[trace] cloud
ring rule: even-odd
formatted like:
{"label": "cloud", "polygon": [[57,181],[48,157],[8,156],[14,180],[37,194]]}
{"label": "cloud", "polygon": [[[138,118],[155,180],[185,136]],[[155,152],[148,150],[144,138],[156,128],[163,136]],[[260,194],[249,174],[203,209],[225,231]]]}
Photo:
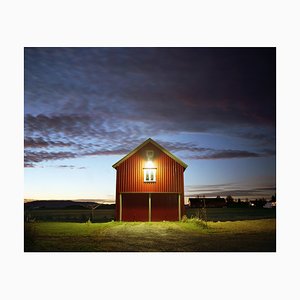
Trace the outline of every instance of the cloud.
{"label": "cloud", "polygon": [[[254,140],[260,143],[261,144],[270,144],[275,143],[275,137],[276,139],[275,132],[275,127],[273,131],[272,130],[268,132],[267,131],[264,133],[257,132],[258,131],[260,131],[257,129],[256,132],[252,132],[250,130],[242,132],[238,132],[234,133],[237,137],[240,137],[244,139]],[[273,134],[270,134],[271,133]]]}
{"label": "cloud", "polygon": [[[124,155],[149,137],[165,136],[157,140],[170,151],[181,152],[183,158],[200,159],[222,159],[256,157],[262,157],[275,154],[275,119],[276,115],[275,88],[275,50],[271,48],[248,48],[242,49],[225,48],[25,48],[25,161],[27,165],[55,159],[99,155]],[[218,135],[247,140],[253,150],[244,150],[244,144],[233,147],[224,145],[224,149],[202,144],[200,139],[197,143],[180,142],[175,135],[180,134],[198,134],[200,133],[215,134],[216,140]]]}
{"label": "cloud", "polygon": [[42,138],[43,137],[36,138],[26,137],[24,141],[24,147],[27,148],[45,148],[53,146],[56,147],[69,147],[73,145],[74,143],[69,142],[57,141],[48,141]]}
{"label": "cloud", "polygon": [[72,165],[58,165],[53,167],[58,168],[62,168],[77,169],[86,169],[86,167],[79,167]]}
{"label": "cloud", "polygon": [[[49,116],[41,115],[35,116],[26,114],[25,119],[25,139],[24,143],[25,149],[25,167],[34,167],[34,164],[46,161],[98,155],[125,155],[145,140],[148,136],[142,137],[147,134],[147,129],[126,123],[122,126],[118,123],[114,126],[100,119],[98,120],[94,116],[80,115],[61,115]],[[275,151],[271,149],[263,149],[259,152],[248,151],[236,149],[216,149],[209,147],[201,147],[195,143],[187,142],[172,142],[159,139],[156,141],[170,151],[175,153],[180,152],[181,157],[187,159],[224,159],[237,158],[260,157],[275,155]],[[32,150],[34,149],[46,149],[42,151]],[[57,151],[62,147],[65,151]]]}
{"label": "cloud", "polygon": [[188,159],[221,159],[242,158],[261,157],[272,156],[276,154],[276,151],[271,149],[264,149],[259,152],[253,152],[244,150],[230,149],[217,149],[205,147],[200,147],[193,143],[182,143],[178,142],[178,143],[159,141],[159,143],[165,146],[168,150],[176,152],[181,151],[189,152],[190,154],[182,155]]}
{"label": "cloud", "polygon": [[124,155],[130,152],[133,149],[127,148],[121,148],[123,149],[108,150],[102,149],[104,150],[99,150],[88,152],[86,152],[82,155],[85,156],[90,156],[113,155]]}
{"label": "cloud", "polygon": [[[126,155],[143,141],[137,141],[127,140],[127,143],[124,143],[123,147],[107,148],[107,146],[102,144],[100,145],[96,145],[90,144],[87,146],[78,147],[78,149],[71,152],[61,151],[60,152],[34,151],[25,150],[25,167],[34,167],[36,163],[52,160],[58,160],[79,157],[110,155]],[[171,143],[158,141],[171,152],[184,152],[180,156],[185,159],[223,159],[242,158],[263,157],[273,155],[275,155],[275,152],[270,150],[266,150],[262,153],[258,153],[241,150],[222,149],[218,149],[199,147],[192,143]],[[67,165],[61,167],[69,167]]]}
{"label": "cloud", "polygon": [[34,116],[30,114],[25,114],[25,133],[29,134],[32,133],[38,133],[43,134],[47,136],[52,134],[53,135],[59,136],[59,134],[63,134],[65,136],[83,136],[86,132],[89,134],[95,133],[93,132],[91,126],[91,116],[85,114],[79,115],[73,115],[64,114],[60,115],[48,116],[41,114]]}
{"label": "cloud", "polygon": [[256,153],[242,150],[235,150],[227,149],[223,150],[209,149],[206,153],[198,155],[192,155],[187,157],[190,159],[222,159],[241,158],[261,157],[261,154]]}
{"label": "cloud", "polygon": [[30,151],[25,151],[24,156],[24,160],[25,166],[29,164],[38,163],[43,161],[56,160],[62,159],[71,158],[77,157],[76,153],[70,152],[50,152],[42,151],[36,152]]}
{"label": "cloud", "polygon": [[[93,140],[97,139],[97,143],[101,142],[101,139],[107,139],[111,141],[131,139],[138,139],[145,130],[136,124],[126,123],[123,124],[120,120],[112,120],[112,117],[105,120],[103,115],[89,115],[85,114],[71,115],[64,114],[47,116],[42,114],[35,116],[28,113],[25,117],[25,136],[31,143],[34,139],[39,141],[43,135],[47,140],[51,140],[53,145],[60,143],[64,146],[69,143],[83,140],[86,142],[88,139]],[[66,139],[69,141],[62,143],[64,142],[53,141],[53,140]]]}
{"label": "cloud", "polygon": [[161,140],[157,140],[158,143],[162,145],[167,149],[170,151],[178,152],[179,151],[199,152],[209,151],[214,149],[204,147],[200,147],[193,143],[187,142],[186,143],[180,142],[170,142]]}
{"label": "cloud", "polygon": [[62,48],[27,48],[25,52],[25,89],[26,111],[36,114],[65,114],[76,115],[84,113],[89,115],[94,113],[105,118],[119,119],[123,122],[134,120],[156,128],[171,130],[182,130],[192,132],[199,131],[203,132],[226,129],[224,125],[237,128],[255,124],[275,127],[275,82],[274,77],[275,49],[254,49],[196,48]]}
{"label": "cloud", "polygon": [[36,166],[32,163],[30,162],[24,162],[24,167],[27,168],[32,168]]}

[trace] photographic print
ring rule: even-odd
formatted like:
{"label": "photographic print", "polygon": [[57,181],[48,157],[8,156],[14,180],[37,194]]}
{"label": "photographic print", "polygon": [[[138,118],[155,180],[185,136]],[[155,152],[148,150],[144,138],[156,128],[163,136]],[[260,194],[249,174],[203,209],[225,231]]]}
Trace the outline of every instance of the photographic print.
{"label": "photographic print", "polygon": [[217,47],[211,48],[187,47],[25,47],[24,53],[24,252],[276,252],[276,47]]}

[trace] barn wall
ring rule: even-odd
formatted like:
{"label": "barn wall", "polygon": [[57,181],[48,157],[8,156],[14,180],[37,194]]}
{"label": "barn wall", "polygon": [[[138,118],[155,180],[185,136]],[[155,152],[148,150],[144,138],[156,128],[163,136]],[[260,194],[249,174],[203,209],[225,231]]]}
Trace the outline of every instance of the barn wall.
{"label": "barn wall", "polygon": [[[173,193],[180,194],[181,200],[181,206],[182,216],[184,213],[184,180],[183,176],[184,168],[178,163],[155,146],[152,144],[148,144],[122,163],[117,167],[116,190],[116,220],[119,220],[119,205],[120,193]],[[146,150],[154,150],[154,157],[152,161],[157,169],[156,174],[156,182],[149,183],[144,183],[144,176],[143,169],[147,160],[146,155],[145,156]]]}
{"label": "barn wall", "polygon": [[[183,193],[183,174],[184,168],[175,161],[153,145],[149,144],[140,150],[117,167],[117,191],[122,192],[164,192]],[[150,183],[144,183],[144,177],[143,168],[146,162],[145,151],[147,149],[155,151],[153,162],[157,169],[156,178],[156,182]]]}

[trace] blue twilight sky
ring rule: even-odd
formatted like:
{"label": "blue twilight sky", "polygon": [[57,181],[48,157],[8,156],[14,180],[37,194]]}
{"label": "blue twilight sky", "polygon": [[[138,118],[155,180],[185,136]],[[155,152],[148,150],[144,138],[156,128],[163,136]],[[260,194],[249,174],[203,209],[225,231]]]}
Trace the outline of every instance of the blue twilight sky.
{"label": "blue twilight sky", "polygon": [[210,196],[222,196],[231,195],[242,198],[272,197],[276,192],[276,48],[25,48],[25,114],[24,119],[25,129],[24,154],[25,176],[25,199],[100,199],[113,202],[115,195],[115,171],[111,166],[134,148],[150,137],[183,160],[188,166],[185,172],[185,196],[205,195]]}

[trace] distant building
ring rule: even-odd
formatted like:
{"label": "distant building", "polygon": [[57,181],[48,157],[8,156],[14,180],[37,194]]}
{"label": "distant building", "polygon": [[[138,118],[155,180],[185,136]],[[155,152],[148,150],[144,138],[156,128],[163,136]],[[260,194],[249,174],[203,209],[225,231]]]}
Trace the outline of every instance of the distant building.
{"label": "distant building", "polygon": [[218,197],[212,198],[197,197],[195,198],[189,198],[190,207],[193,208],[201,208],[205,206],[205,207],[210,208],[221,208],[226,207],[226,203],[225,198]]}

